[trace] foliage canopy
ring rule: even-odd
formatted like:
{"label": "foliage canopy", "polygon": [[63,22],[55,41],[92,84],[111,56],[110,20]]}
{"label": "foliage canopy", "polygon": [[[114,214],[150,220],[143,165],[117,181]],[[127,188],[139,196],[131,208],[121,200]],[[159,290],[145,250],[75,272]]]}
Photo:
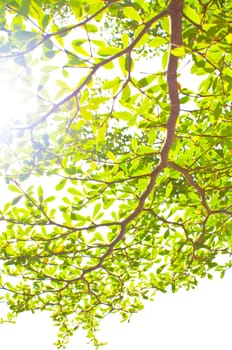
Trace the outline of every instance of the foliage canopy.
{"label": "foliage canopy", "polygon": [[0,6],[0,60],[9,84],[20,86],[22,103],[28,104],[27,113],[14,115],[6,122],[1,133],[1,173],[14,196],[1,206],[0,258],[1,262],[1,296],[9,308],[8,320],[26,310],[49,310],[60,331],[57,346],[62,348],[76,329],[82,325],[95,346],[100,346],[94,334],[101,319],[110,313],[120,313],[124,320],[142,308],[143,299],[151,299],[156,292],[196,287],[199,277],[213,278],[211,271],[219,271],[222,276],[231,265],[232,244],[231,227],[232,204],[231,189],[231,151],[232,147],[231,114],[232,71],[231,52],[232,35],[231,20],[232,5],[230,0],[107,0],[69,0],[65,1],[17,0],[2,0]]}

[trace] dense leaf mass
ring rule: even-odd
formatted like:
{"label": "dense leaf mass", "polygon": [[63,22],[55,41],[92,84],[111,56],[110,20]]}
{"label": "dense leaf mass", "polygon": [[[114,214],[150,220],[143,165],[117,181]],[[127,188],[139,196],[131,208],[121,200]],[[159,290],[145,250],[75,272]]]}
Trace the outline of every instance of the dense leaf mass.
{"label": "dense leaf mass", "polygon": [[48,310],[59,327],[58,347],[62,348],[76,329],[81,326],[97,348],[100,344],[95,335],[101,319],[110,313],[120,313],[124,320],[142,308],[144,299],[151,299],[157,291],[176,291],[180,288],[193,288],[201,277],[212,278],[212,271],[219,271],[222,276],[232,263],[231,217],[232,213],[231,181],[232,131],[231,125],[232,70],[231,51],[232,37],[231,16],[232,6],[230,0],[121,0],[68,0],[64,1],[56,0],[2,0],[0,6],[0,49],[1,71],[12,94],[10,105],[14,103],[14,90],[18,89],[20,97],[19,105],[25,105],[25,113],[14,112],[6,115],[0,136],[1,147],[0,166],[8,191],[0,212],[1,226],[0,246],[1,272],[1,296],[9,308],[8,321],[22,311]]}

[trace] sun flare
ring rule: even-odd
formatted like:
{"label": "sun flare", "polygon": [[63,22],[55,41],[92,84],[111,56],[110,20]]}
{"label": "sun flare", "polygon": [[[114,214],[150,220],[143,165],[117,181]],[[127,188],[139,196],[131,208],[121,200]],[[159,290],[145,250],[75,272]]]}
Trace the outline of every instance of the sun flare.
{"label": "sun flare", "polygon": [[3,73],[3,71],[0,72],[0,104],[1,108],[0,121],[0,127],[12,127],[16,125],[20,122],[21,125],[25,121],[27,116],[33,109],[33,93],[29,82],[21,76],[17,76],[14,71],[14,74],[6,69]]}

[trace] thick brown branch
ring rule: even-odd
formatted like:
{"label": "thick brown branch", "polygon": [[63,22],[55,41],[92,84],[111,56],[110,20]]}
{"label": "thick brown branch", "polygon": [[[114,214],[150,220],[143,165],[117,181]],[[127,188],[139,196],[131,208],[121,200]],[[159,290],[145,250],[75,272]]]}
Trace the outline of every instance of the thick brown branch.
{"label": "thick brown branch", "polygon": [[[122,221],[121,225],[121,229],[117,237],[111,243],[108,250],[100,257],[98,264],[84,271],[83,275],[101,267],[104,260],[112,253],[115,246],[124,236],[126,231],[127,225],[135,219],[142,211],[146,200],[152,191],[155,185],[157,177],[164,168],[168,166],[168,154],[174,140],[176,122],[179,115],[180,107],[177,85],[177,69],[178,57],[171,54],[170,52],[167,75],[168,87],[170,102],[170,112],[167,124],[167,134],[161,153],[161,159],[158,165],[156,166],[151,175],[150,180],[146,189],[141,196],[137,207],[127,218]],[[171,49],[182,46],[182,16],[183,0],[171,0],[167,10],[170,17],[171,25]],[[159,13],[159,18],[163,17],[166,11],[162,12],[162,17]],[[131,49],[135,46],[134,41]]]}
{"label": "thick brown branch", "polygon": [[[163,146],[161,153],[161,163],[165,166],[167,165],[168,157],[168,153],[174,141],[176,122],[179,115],[180,108],[180,104],[178,92],[177,77],[177,71],[178,57],[174,55],[170,52],[167,73],[168,90],[170,102],[170,114],[167,123],[167,130],[166,139]],[[182,16],[183,0],[171,0],[168,9],[168,13],[170,17],[171,41],[170,50],[172,50],[178,47],[182,46]]]}

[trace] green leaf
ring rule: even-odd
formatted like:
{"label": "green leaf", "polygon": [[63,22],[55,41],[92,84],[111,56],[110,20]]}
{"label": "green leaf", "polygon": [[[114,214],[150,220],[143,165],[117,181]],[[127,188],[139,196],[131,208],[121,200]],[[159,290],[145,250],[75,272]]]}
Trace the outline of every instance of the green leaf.
{"label": "green leaf", "polygon": [[178,57],[183,57],[185,54],[185,50],[184,46],[180,46],[182,47],[177,47],[173,49],[171,49],[171,54]]}
{"label": "green leaf", "polygon": [[107,157],[114,162],[116,162],[117,161],[114,154],[112,153],[114,152],[108,151],[107,153]]}
{"label": "green leaf", "polygon": [[118,77],[113,80],[109,80],[104,82],[103,85],[103,89],[106,89],[104,90],[115,88],[117,85],[118,87],[121,82],[121,79]]}
{"label": "green leaf", "polygon": [[85,25],[85,29],[86,28],[88,32],[93,33],[97,33],[98,31],[98,27],[97,26],[90,23],[88,23]]}
{"label": "green leaf", "polygon": [[140,22],[141,22],[141,18],[137,11],[136,12],[135,8],[127,6],[123,8],[123,12],[126,17],[132,20],[134,20]]}
{"label": "green leaf", "polygon": [[48,14],[45,14],[42,18],[41,24],[43,29],[45,30],[52,19],[52,16]]}
{"label": "green leaf", "polygon": [[162,37],[157,37],[155,38],[151,41],[150,41],[149,45],[155,48],[159,47],[163,45],[167,45],[168,43],[167,39]]}
{"label": "green leaf", "polygon": [[166,187],[165,194],[168,198],[171,194],[173,189],[173,184],[170,182]]}
{"label": "green leaf", "polygon": [[14,33],[14,38],[18,41],[27,41],[38,37],[38,33],[34,32],[27,31],[21,30],[18,31]]}
{"label": "green leaf", "polygon": [[199,24],[201,23],[201,19],[197,11],[191,7],[190,6],[186,6],[185,8],[185,12],[186,16],[190,19],[195,23]]}
{"label": "green leaf", "polygon": [[12,205],[16,205],[23,197],[23,195],[22,195],[15,197],[12,201]]}
{"label": "green leaf", "polygon": [[72,42],[72,46],[75,51],[76,52],[80,54],[88,57],[89,55],[89,54],[82,46],[85,42],[85,40],[75,40]]}
{"label": "green leaf", "polygon": [[96,218],[97,215],[101,209],[101,204],[100,203],[96,203],[94,207],[93,214],[93,219]]}
{"label": "green leaf", "polygon": [[139,148],[138,152],[141,154],[144,154],[149,153],[147,154],[151,153],[154,153],[154,149],[151,147],[145,145],[141,145]]}
{"label": "green leaf", "polygon": [[55,196],[50,196],[46,198],[46,200],[45,198],[43,202],[46,203],[54,201],[56,198]]}
{"label": "green leaf", "polygon": [[9,184],[8,187],[9,190],[13,192],[19,193],[23,193],[22,192],[17,186],[13,184]]}
{"label": "green leaf", "polygon": [[87,67],[87,65],[84,60],[85,59],[83,59],[80,57],[74,56],[76,57],[72,56],[71,56],[66,64],[65,67],[73,67],[77,66],[78,68],[78,66],[83,67]]}
{"label": "green leaf", "polygon": [[31,4],[31,0],[26,0],[28,1],[24,1],[23,0],[22,5],[20,9],[20,13],[24,16],[26,17],[29,13],[29,11]]}
{"label": "green leaf", "polygon": [[101,48],[98,50],[98,54],[101,56],[112,56],[120,52],[121,50],[120,48],[114,47],[103,47],[105,48]]}
{"label": "green leaf", "polygon": [[69,188],[68,191],[70,193],[76,196],[82,196],[82,193],[78,190],[77,189],[72,187],[73,188]]}
{"label": "green leaf", "polygon": [[165,70],[167,66],[169,54],[168,55],[168,51],[165,51],[162,57],[162,68]]}
{"label": "green leaf", "polygon": [[88,220],[85,216],[78,214],[80,213],[76,213],[74,214],[73,212],[72,216],[72,220],[78,221],[82,224],[81,225],[85,224]]}
{"label": "green leaf", "polygon": [[151,75],[147,76],[139,80],[138,83],[139,87],[141,87],[141,88],[146,86],[148,85],[156,79],[156,76],[154,75]]}
{"label": "green leaf", "polygon": [[126,121],[130,121],[132,118],[132,116],[130,112],[124,111],[122,112],[115,112],[114,115],[115,117],[121,120]]}
{"label": "green leaf", "polygon": [[39,185],[37,191],[38,193],[39,201],[42,202],[43,200],[43,188],[40,184],[40,187]]}
{"label": "green leaf", "polygon": [[157,137],[157,132],[155,128],[151,128],[149,132],[148,133],[148,141],[149,145],[153,145]]}

